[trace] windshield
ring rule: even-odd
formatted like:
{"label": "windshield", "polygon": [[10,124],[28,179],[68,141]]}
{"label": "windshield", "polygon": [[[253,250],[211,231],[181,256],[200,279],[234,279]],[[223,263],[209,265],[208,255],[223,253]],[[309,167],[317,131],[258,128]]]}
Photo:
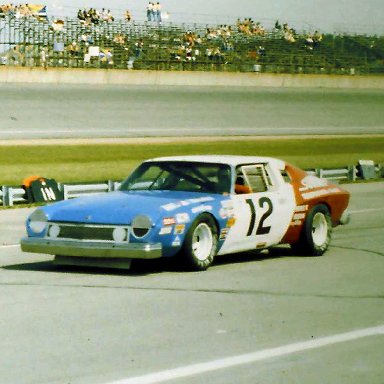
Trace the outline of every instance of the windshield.
{"label": "windshield", "polygon": [[231,184],[230,169],[229,165],[219,164],[209,164],[193,162],[184,162],[178,161],[176,162],[147,162],[140,165],[121,185],[120,190],[126,191],[149,190],[163,190],[186,191],[199,192],[222,193],[229,193]]}

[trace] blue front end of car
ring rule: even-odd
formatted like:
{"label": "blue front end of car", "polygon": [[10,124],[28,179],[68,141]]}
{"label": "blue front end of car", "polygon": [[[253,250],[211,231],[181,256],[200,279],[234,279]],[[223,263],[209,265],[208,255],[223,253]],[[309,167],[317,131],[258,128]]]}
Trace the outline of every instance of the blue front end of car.
{"label": "blue front end of car", "polygon": [[118,191],[97,196],[80,198],[64,201],[40,208],[34,211],[27,220],[26,226],[28,236],[21,240],[22,251],[29,252],[51,254],[60,259],[66,258],[66,263],[73,264],[67,260],[79,260],[92,261],[95,265],[97,260],[105,260],[118,261],[124,259],[148,259],[173,256],[179,252],[189,227],[198,215],[204,212],[209,212],[215,218],[219,230],[226,226],[227,218],[222,214],[223,202],[229,197],[219,194],[173,191]]}

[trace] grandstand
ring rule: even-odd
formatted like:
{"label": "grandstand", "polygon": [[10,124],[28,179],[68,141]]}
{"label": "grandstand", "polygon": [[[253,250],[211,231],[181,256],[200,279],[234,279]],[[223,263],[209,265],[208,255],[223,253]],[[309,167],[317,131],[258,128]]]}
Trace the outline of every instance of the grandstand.
{"label": "grandstand", "polygon": [[7,65],[33,67],[38,66],[51,67],[132,69],[246,72],[340,74],[384,74],[384,37],[347,34],[327,34],[323,35],[316,31],[310,32],[296,32],[285,24],[266,30],[257,23],[252,22],[252,28],[243,28],[249,21],[238,21],[230,25],[185,24],[137,22],[121,20],[93,23],[85,23],[75,18],[51,19],[44,17],[18,17],[0,12],[0,64]]}

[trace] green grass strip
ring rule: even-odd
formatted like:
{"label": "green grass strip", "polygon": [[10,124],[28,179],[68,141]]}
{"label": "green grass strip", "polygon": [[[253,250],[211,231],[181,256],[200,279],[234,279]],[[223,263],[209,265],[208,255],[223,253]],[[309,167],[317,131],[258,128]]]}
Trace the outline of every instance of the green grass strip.
{"label": "green grass strip", "polygon": [[206,138],[176,139],[163,140],[145,139],[130,142],[126,139],[123,143],[91,144],[51,145],[6,145],[0,146],[0,162],[1,166],[0,185],[21,185],[23,179],[32,175],[37,175],[49,178],[53,178],[60,182],[66,183],[124,179],[142,160],[155,157],[162,156],[197,154],[222,154],[268,156],[280,158],[303,168],[325,168],[340,167],[352,164],[357,164],[358,159],[368,159],[373,160],[377,163],[384,163],[384,135],[376,136],[344,137],[324,137],[320,136],[313,138],[292,137],[280,138],[223,138],[216,140]]}

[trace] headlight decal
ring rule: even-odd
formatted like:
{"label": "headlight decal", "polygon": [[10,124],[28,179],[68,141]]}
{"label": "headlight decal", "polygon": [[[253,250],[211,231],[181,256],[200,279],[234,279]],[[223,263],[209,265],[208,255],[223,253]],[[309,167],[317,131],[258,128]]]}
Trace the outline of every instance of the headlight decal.
{"label": "headlight decal", "polygon": [[36,209],[30,216],[28,220],[28,226],[31,231],[35,234],[41,234],[46,230],[48,222],[48,218],[45,212],[41,209]]}
{"label": "headlight decal", "polygon": [[112,234],[113,238],[114,241],[119,243],[124,242],[126,242],[128,239],[128,232],[126,228],[122,227],[117,227],[113,230]]}
{"label": "headlight decal", "polygon": [[144,215],[137,215],[133,220],[131,225],[132,229],[132,233],[134,237],[140,239],[146,236],[150,231],[153,225],[152,221],[148,216]]}

